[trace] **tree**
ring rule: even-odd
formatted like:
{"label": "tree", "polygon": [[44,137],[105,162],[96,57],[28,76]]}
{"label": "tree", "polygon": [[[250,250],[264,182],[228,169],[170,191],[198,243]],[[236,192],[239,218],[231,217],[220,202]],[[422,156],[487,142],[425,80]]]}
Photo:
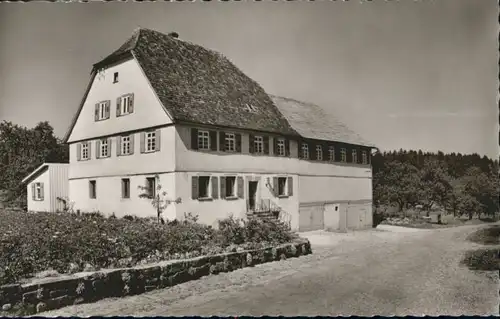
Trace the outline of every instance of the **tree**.
{"label": "tree", "polygon": [[45,162],[49,163],[53,162],[66,163],[69,161],[69,151],[68,146],[62,143],[54,134],[52,126],[47,122],[41,122],[31,129],[14,124],[11,122],[4,121],[0,123],[0,189],[7,192],[6,201],[10,204],[16,205],[21,204],[25,207],[26,201],[26,187],[21,184],[22,179],[34,170],[38,166]]}
{"label": "tree", "polygon": [[155,178],[156,192],[156,196],[150,197],[151,191],[148,187],[139,185],[138,188],[143,191],[138,197],[141,198],[150,200],[152,205],[155,209],[157,213],[157,219],[159,223],[163,220],[161,216],[164,211],[170,204],[175,203],[181,203],[181,198],[179,197],[174,200],[167,198],[167,192],[165,191],[161,192],[162,186],[159,182],[160,180],[159,175],[156,174],[154,178]]}
{"label": "tree", "polygon": [[443,162],[435,159],[429,159],[425,161],[424,166],[421,172],[420,185],[420,200],[424,208],[427,212],[427,216],[429,216],[430,211],[435,204],[444,207],[452,189],[450,182],[450,178],[447,174],[447,170]]}

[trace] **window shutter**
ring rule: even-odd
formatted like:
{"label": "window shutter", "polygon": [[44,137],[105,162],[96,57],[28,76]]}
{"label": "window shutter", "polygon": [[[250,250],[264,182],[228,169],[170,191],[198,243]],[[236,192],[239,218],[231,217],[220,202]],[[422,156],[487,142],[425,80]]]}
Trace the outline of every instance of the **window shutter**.
{"label": "window shutter", "polygon": [[220,179],[220,198],[222,199],[226,198],[226,178],[225,176],[221,176]]}
{"label": "window shutter", "polygon": [[[267,136],[263,136],[264,152],[265,154],[269,155],[269,137]],[[253,145],[253,140],[252,143]]]}
{"label": "window shutter", "polygon": [[214,176],[211,177],[212,195],[212,199],[217,199],[218,197],[218,177]]}
{"label": "window shutter", "polygon": [[133,113],[134,111],[134,95],[133,93],[129,95],[129,113]]}
{"label": "window shutter", "polygon": [[239,198],[244,198],[244,187],[243,178],[242,176],[238,176],[237,179],[237,194]]}
{"label": "window shutter", "polygon": [[94,197],[92,195],[92,184],[90,180],[88,184],[89,185],[89,189],[88,187],[89,193],[89,198],[90,198]]}
{"label": "window shutter", "polygon": [[290,150],[289,139],[285,139],[285,156],[290,157]]}
{"label": "window shutter", "polygon": [[116,115],[117,117],[121,116],[121,97],[118,97],[116,100]]}
{"label": "window shutter", "polygon": [[110,101],[108,101],[110,100],[106,101],[105,108],[105,118],[108,119],[110,118]]}
{"label": "window shutter", "polygon": [[33,183],[31,184],[32,200],[35,200],[35,185],[37,184]]}
{"label": "window shutter", "polygon": [[40,194],[41,192],[40,196],[40,200],[44,200],[44,184],[42,183],[40,183]]}
{"label": "window shutter", "polygon": [[277,197],[278,195],[278,177],[273,177],[273,181],[272,190],[274,196]]}
{"label": "window shutter", "polygon": [[125,198],[125,181],[123,178],[121,181],[121,197],[124,198]]}
{"label": "window shutter", "polygon": [[335,159],[336,163],[337,161],[341,161],[341,146],[336,144],[334,144]]}
{"label": "window shutter", "polygon": [[96,143],[96,157],[97,159],[100,158],[100,140],[97,140]]}
{"label": "window shutter", "polygon": [[346,147],[346,153],[347,163],[351,163],[352,161],[352,151],[351,149]]}
{"label": "window shutter", "polygon": [[161,149],[161,129],[157,129],[155,132],[155,151],[160,151]]}
{"label": "window shutter", "polygon": [[293,194],[293,177],[289,176],[291,177],[288,177],[287,183],[288,189],[288,196],[292,196]]}
{"label": "window shutter", "polygon": [[324,161],[329,161],[329,147],[328,143],[324,142],[322,146],[323,158]]}
{"label": "window shutter", "polygon": [[97,102],[95,105],[95,121],[98,121],[99,119],[99,105]]}
{"label": "window shutter", "polygon": [[192,176],[192,199],[198,199],[198,177],[196,176]]}
{"label": "window shutter", "polygon": [[215,131],[211,131],[209,132],[210,138],[210,149],[213,151],[217,151],[217,132]]}
{"label": "window shutter", "polygon": [[191,149],[196,150],[198,149],[198,129],[194,128],[191,128]]}
{"label": "window shutter", "polygon": [[145,132],[141,132],[140,135],[140,152],[143,153],[145,152]]}
{"label": "window shutter", "polygon": [[130,153],[129,153],[130,155],[134,154],[134,140],[135,134],[131,134],[129,135],[130,147]]}
{"label": "window shutter", "polygon": [[312,143],[308,143],[309,155],[310,160],[315,160],[317,159],[316,152],[316,145]]}
{"label": "window shutter", "polygon": [[273,137],[273,155],[278,155],[277,140],[277,138],[275,137]]}
{"label": "window shutter", "polygon": [[225,147],[225,141],[226,133],[222,131],[220,131],[219,134],[219,149],[220,151],[224,151],[226,150]]}
{"label": "window shutter", "polygon": [[79,161],[81,160],[81,149],[82,145],[83,144],[79,143],[77,145],[77,152],[76,156],[78,162]]}
{"label": "window shutter", "polygon": [[121,136],[117,136],[116,139],[116,155],[119,156],[121,155]]}
{"label": "window shutter", "polygon": [[250,154],[254,153],[254,136],[250,134],[249,137],[249,152]]}
{"label": "window shutter", "polygon": [[362,164],[360,163],[362,163],[362,159],[363,151],[362,149],[358,149],[357,151],[358,153],[358,157],[357,155],[358,159],[358,163]]}
{"label": "window shutter", "polygon": [[107,157],[111,157],[112,145],[112,140],[113,139],[109,138],[107,140]]}
{"label": "window shutter", "polygon": [[236,152],[242,153],[241,152],[241,134],[235,134],[235,144],[236,142],[235,148]]}
{"label": "window shutter", "polygon": [[91,157],[91,148],[92,144],[90,141],[86,142],[87,146],[88,144],[88,158],[90,161]]}

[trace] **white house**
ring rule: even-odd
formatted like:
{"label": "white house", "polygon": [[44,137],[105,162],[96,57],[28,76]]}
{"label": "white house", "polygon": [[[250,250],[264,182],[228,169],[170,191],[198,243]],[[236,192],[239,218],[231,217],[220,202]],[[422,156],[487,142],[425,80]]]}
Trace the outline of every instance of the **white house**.
{"label": "white house", "polygon": [[69,164],[63,163],[44,163],[37,168],[30,174],[23,179],[22,183],[27,185],[27,203],[28,211],[40,211],[53,212],[62,211],[65,209],[64,202],[57,198],[68,199],[68,178]]}
{"label": "white house", "polygon": [[69,196],[75,208],[84,211],[100,211],[106,214],[155,216],[156,212],[147,200],[139,198],[139,185],[149,187],[151,197],[155,194],[155,184],[160,183],[170,199],[181,198],[182,202],[168,206],[162,217],[169,219],[182,219],[185,213],[197,214],[200,222],[215,225],[217,220],[231,215],[245,218],[249,212],[272,206],[278,209],[294,230],[359,228],[371,226],[372,176],[370,157],[373,146],[323,111],[319,106],[270,95],[221,54],[177,38],[176,34],[165,35],[159,32],[140,28],[117,50],[93,67],[90,82],[65,139],[70,146]]}

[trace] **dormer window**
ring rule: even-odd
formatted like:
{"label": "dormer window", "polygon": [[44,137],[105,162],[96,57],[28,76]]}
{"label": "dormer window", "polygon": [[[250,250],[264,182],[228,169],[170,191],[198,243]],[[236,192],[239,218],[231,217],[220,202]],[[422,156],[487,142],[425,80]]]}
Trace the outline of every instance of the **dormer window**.
{"label": "dormer window", "polygon": [[119,74],[118,72],[114,72],[113,81],[113,83],[117,83],[119,78]]}
{"label": "dormer window", "polygon": [[316,145],[316,159],[319,160],[323,160],[323,155],[322,146],[320,145]]}
{"label": "dormer window", "polygon": [[309,157],[309,149],[308,144],[304,143],[303,142],[301,147],[302,153],[302,158],[304,159],[308,159]]}

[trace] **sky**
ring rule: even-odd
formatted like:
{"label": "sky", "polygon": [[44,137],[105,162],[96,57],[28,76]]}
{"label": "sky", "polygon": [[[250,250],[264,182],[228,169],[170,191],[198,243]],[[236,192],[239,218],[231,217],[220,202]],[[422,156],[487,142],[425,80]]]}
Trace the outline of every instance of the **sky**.
{"label": "sky", "polygon": [[49,121],[58,136],[63,137],[80,103],[90,76],[92,66],[121,45],[137,27],[144,27],[167,33],[176,30],[180,38],[221,52],[269,93],[318,104],[336,116],[364,138],[384,150],[401,149],[472,153],[498,158],[499,152],[498,129],[498,5],[496,0],[350,1],[299,2],[175,2],[5,3],[0,4],[0,118],[31,128],[41,121]]}

